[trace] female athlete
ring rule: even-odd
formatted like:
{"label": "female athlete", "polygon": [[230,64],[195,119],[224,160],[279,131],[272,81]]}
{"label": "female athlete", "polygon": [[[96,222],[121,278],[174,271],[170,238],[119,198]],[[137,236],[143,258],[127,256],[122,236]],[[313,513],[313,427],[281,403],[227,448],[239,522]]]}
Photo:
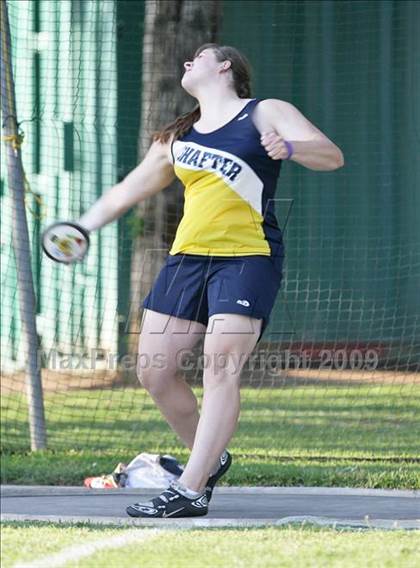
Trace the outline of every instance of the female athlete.
{"label": "female athlete", "polygon": [[[275,217],[274,196],[282,162],[288,159],[312,170],[331,171],[344,166],[342,151],[303,116],[295,106],[283,100],[251,98],[250,67],[245,57],[234,47],[206,44],[198,48],[192,60],[185,62],[181,85],[198,103],[195,108],[154,134],[151,146],[143,161],[126,178],[103,195],[78,222],[89,231],[97,229],[119,217],[135,204],[164,189],[177,177],[184,184],[184,212],[165,263],[143,303],[144,310],[139,343],[139,359],[153,361],[154,354],[164,355],[165,365],[138,368],[139,380],[151,396],[169,424],[192,452],[180,478],[153,500],[131,504],[126,511],[133,517],[184,517],[205,515],[216,483],[231,465],[232,457],[226,448],[237,426],[240,409],[240,372],[266,327],[280,286],[284,253],[282,234]],[[202,338],[204,360],[208,362],[203,371],[203,397],[200,415],[196,398],[187,382],[177,374],[182,353],[190,350]]]}

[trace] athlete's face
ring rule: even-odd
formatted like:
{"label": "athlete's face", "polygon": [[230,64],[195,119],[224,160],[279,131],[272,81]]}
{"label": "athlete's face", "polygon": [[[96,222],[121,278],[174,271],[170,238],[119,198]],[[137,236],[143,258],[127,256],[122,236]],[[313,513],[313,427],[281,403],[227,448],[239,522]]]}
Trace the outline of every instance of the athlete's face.
{"label": "athlete's face", "polygon": [[194,95],[197,86],[201,86],[213,81],[220,73],[223,68],[228,68],[231,62],[221,62],[217,60],[215,52],[210,49],[205,49],[194,58],[193,61],[186,61],[184,64],[185,71],[181,81],[181,85],[189,94]]}

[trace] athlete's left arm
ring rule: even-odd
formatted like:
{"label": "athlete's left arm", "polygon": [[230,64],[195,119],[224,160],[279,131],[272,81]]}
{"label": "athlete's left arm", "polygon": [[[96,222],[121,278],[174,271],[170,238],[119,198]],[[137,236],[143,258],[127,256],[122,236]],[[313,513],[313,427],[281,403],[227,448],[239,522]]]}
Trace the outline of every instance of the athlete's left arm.
{"label": "athlete's left arm", "polygon": [[270,157],[275,160],[287,158],[288,150],[284,140],[291,142],[294,151],[290,159],[309,169],[321,171],[332,171],[344,166],[344,159],[342,151],[304,116],[295,106],[290,103],[276,99],[268,99],[260,102],[261,112],[266,126],[261,136],[261,142]]}

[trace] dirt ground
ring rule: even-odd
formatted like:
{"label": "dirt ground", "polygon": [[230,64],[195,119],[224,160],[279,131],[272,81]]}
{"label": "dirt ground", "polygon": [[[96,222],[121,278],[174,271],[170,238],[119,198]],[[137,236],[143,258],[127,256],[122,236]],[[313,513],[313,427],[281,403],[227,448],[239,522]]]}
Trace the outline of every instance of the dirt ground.
{"label": "dirt ground", "polygon": [[[420,384],[420,373],[379,369],[371,371],[350,369],[349,370],[315,369],[293,369],[270,371],[253,370],[253,371],[245,370],[242,375],[242,385],[247,387],[264,388],[279,388],[289,386],[320,385],[354,386],[370,384],[390,384],[407,385]],[[134,373],[103,370],[87,371],[72,370],[60,371],[43,369],[41,375],[44,392],[60,392],[77,389],[99,389],[120,388],[137,386],[141,387]],[[11,374],[3,374],[1,382],[1,394],[25,391],[25,372],[19,372]],[[202,384],[201,379],[202,372],[199,370],[183,374],[190,385],[198,386]]]}

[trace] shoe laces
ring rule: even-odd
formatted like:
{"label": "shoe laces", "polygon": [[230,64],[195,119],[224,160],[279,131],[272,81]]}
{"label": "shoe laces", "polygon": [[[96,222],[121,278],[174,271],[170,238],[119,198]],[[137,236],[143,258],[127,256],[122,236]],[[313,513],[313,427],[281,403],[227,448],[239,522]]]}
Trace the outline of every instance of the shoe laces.
{"label": "shoe laces", "polygon": [[154,505],[155,506],[162,505],[162,502],[166,504],[174,500],[174,496],[178,496],[180,494],[174,490],[170,488],[165,489],[160,495],[156,497],[151,501]]}

